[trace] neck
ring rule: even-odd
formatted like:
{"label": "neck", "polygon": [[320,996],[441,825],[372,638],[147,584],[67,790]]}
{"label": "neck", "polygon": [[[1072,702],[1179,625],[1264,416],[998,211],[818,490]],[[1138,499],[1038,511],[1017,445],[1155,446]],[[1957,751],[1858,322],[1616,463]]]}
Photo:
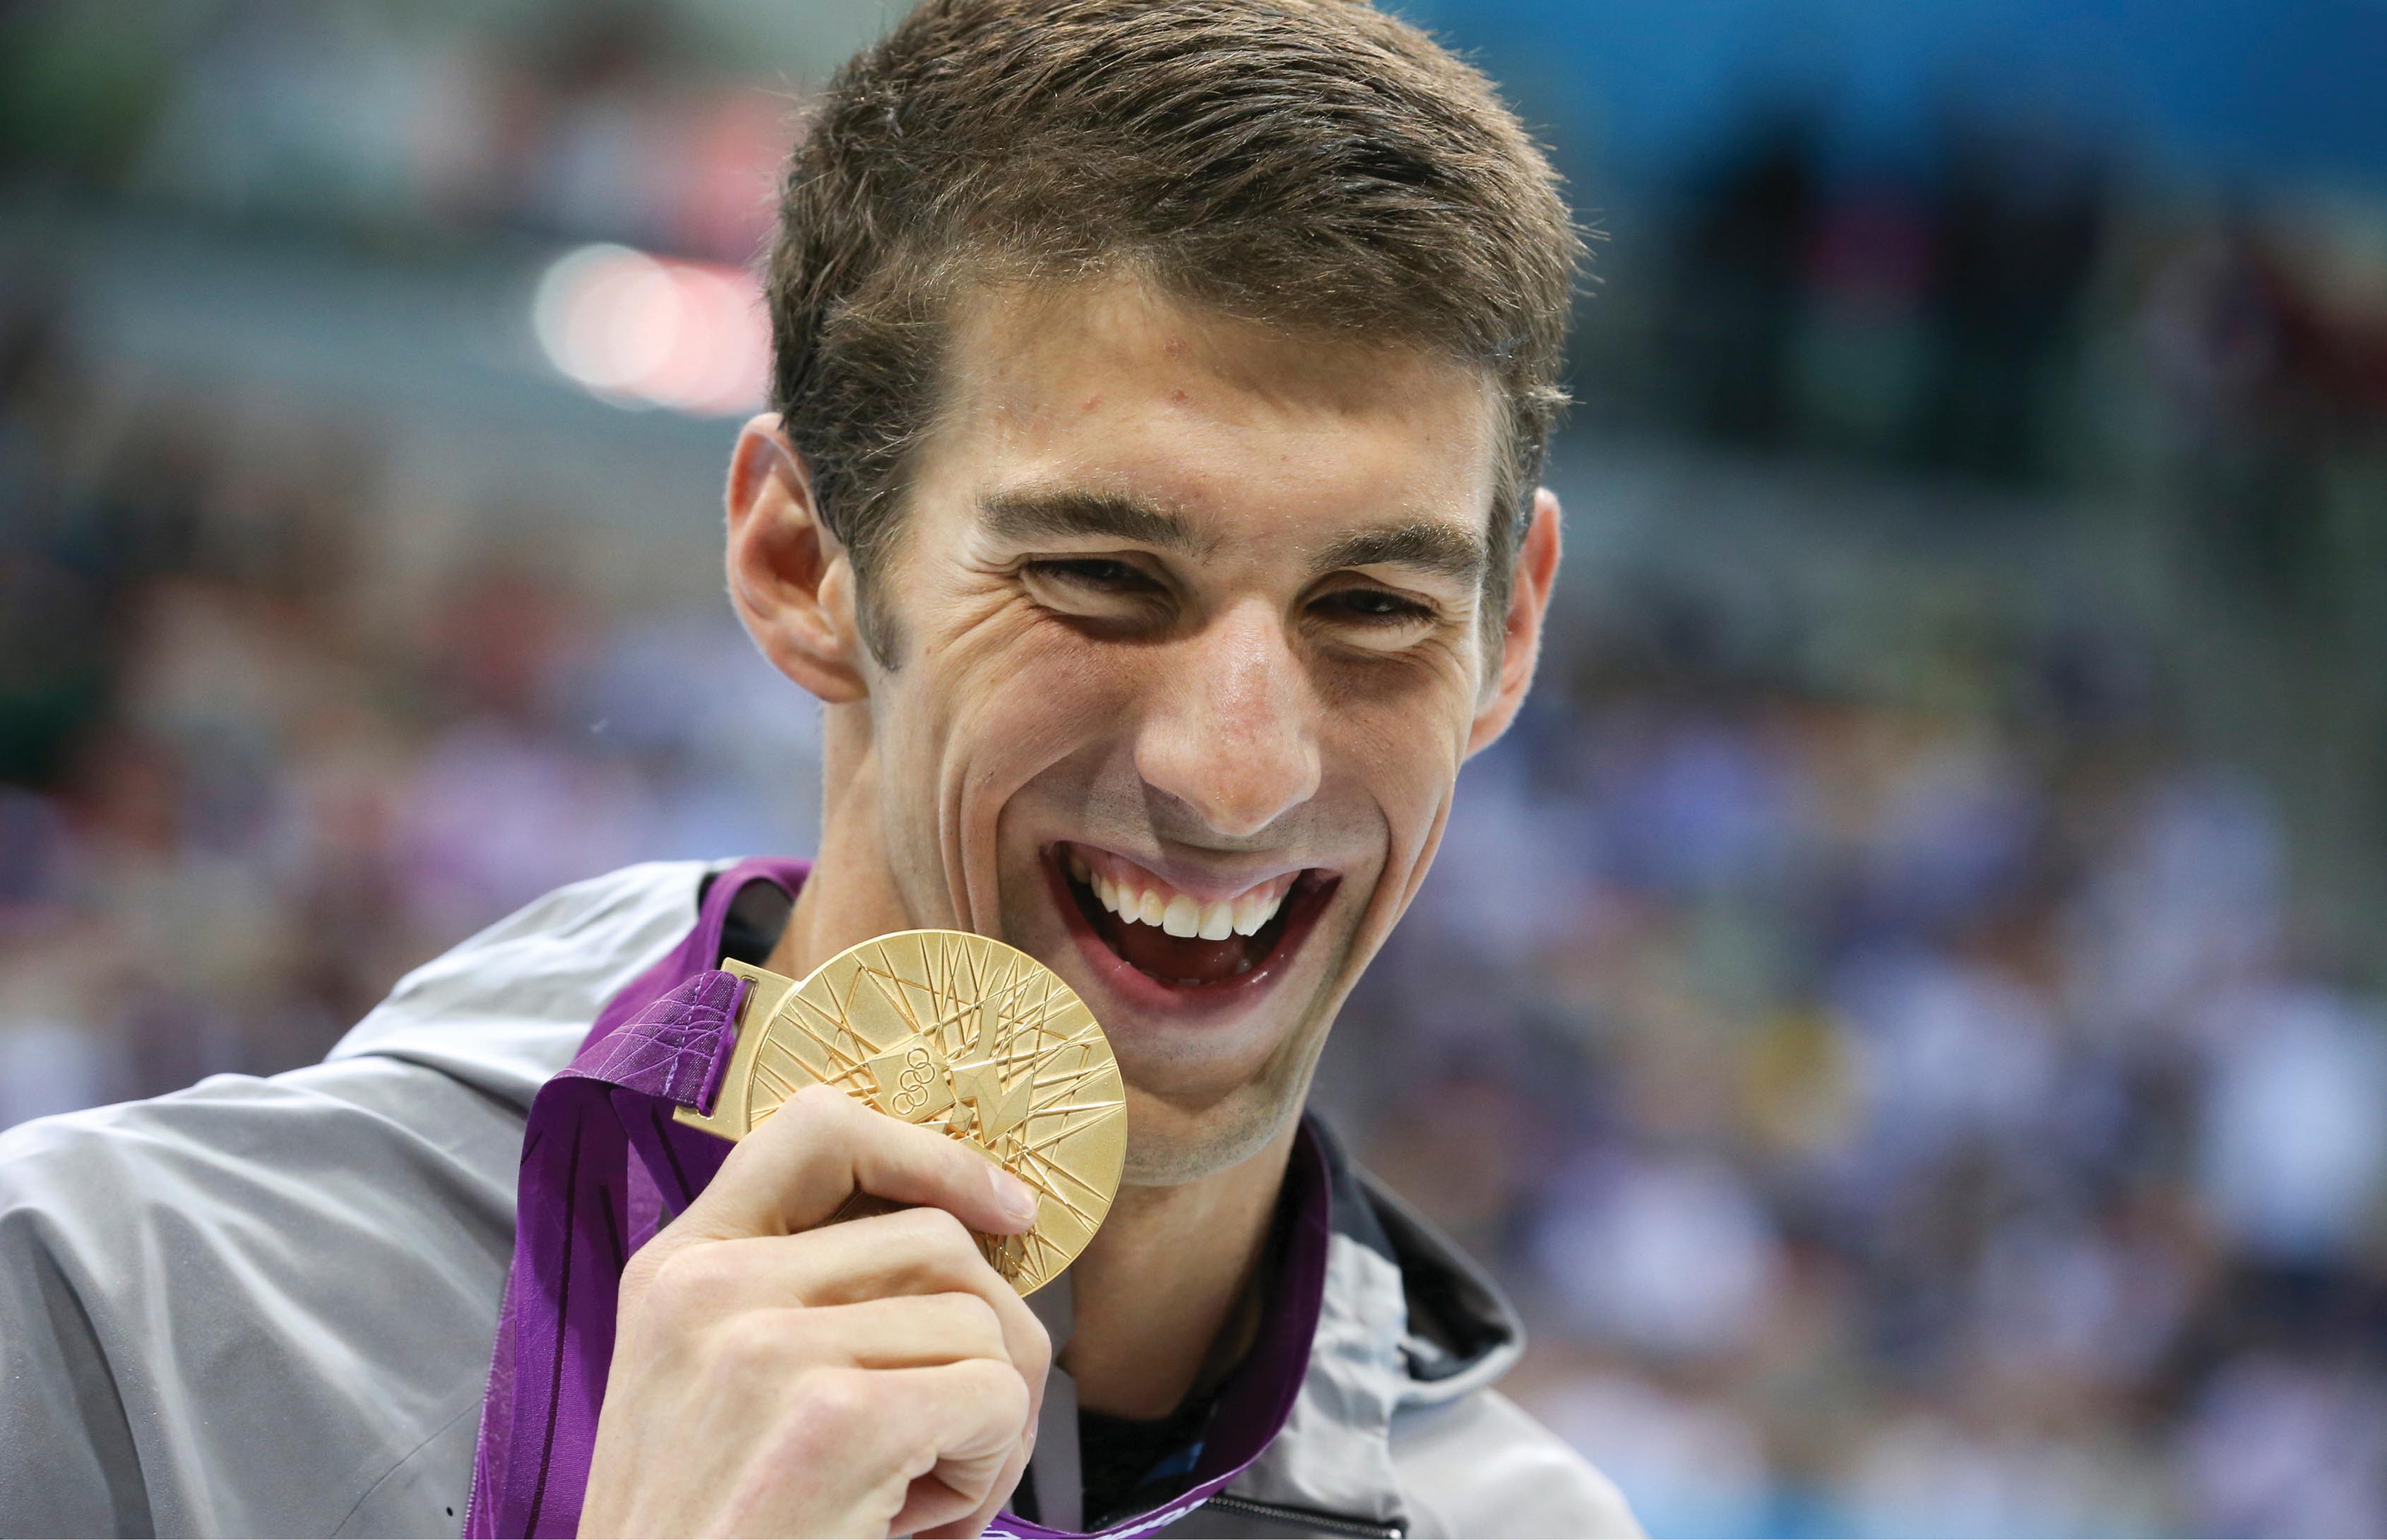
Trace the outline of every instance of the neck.
{"label": "neck", "polygon": [[1194,1390],[1209,1388],[1240,1360],[1256,1334],[1264,1305],[1253,1284],[1263,1260],[1296,1124],[1290,1124],[1257,1154],[1221,1171],[1176,1186],[1123,1186],[1097,1235],[1070,1269],[1075,1324],[1059,1363],[1071,1373],[1081,1407],[1116,1416],[1146,1419],[1167,1416]]}
{"label": "neck", "polygon": [[[1260,1266],[1297,1124],[1290,1122],[1267,1146],[1235,1165],[1187,1183],[1121,1188],[1099,1232],[1070,1269],[1075,1324],[1059,1361],[1075,1381],[1080,1407],[1117,1417],[1153,1418],[1168,1415],[1192,1392],[1218,1380],[1239,1360],[1257,1331],[1261,1304],[1252,1284]],[[878,810],[831,793],[819,853],[766,965],[772,971],[800,980],[846,947],[914,925],[878,841]],[[840,775],[829,765],[831,787],[866,785],[862,776]]]}
{"label": "neck", "polygon": [[824,779],[827,785],[819,850],[766,966],[785,977],[801,980],[837,953],[876,937],[915,927],[878,840],[879,809],[864,792],[864,752],[851,741],[854,726],[844,718],[854,707],[828,707],[824,756]]}

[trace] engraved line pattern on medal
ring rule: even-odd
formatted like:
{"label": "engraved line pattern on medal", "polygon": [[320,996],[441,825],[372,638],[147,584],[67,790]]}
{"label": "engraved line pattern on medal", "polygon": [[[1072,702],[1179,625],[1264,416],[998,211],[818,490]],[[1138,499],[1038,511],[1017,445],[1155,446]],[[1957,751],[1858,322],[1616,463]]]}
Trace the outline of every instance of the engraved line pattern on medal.
{"label": "engraved line pattern on medal", "polygon": [[[1120,1100],[1048,1108],[1047,1115],[1063,1117],[1064,1126],[1032,1144],[1023,1144],[1014,1155],[1021,1164],[1020,1174],[1092,1230],[1099,1221],[1099,1216],[1090,1214],[1070,1200],[1049,1178],[1065,1177],[1102,1202],[1105,1213],[1109,1203],[1100,1188],[1050,1157],[1046,1151],[1056,1141],[1083,1131],[1124,1105]],[[1098,1116],[1082,1124],[1069,1125],[1066,1120],[1068,1113],[1092,1112]],[[1099,1070],[1087,1070],[1081,1078],[1090,1078]]]}
{"label": "engraved line pattern on medal", "polygon": [[[1042,986],[1034,1004],[1018,1007],[1002,1030],[1002,1045],[976,1044],[980,1054],[991,1050],[1004,1069],[1049,1055],[1057,1060],[1067,1047],[1077,1047],[1075,1066],[1055,1076],[1031,1078],[1029,1114],[1000,1142],[998,1153],[1007,1166],[1091,1233],[1107,1210],[1109,1195],[1046,1154],[1053,1144],[1089,1127],[1121,1103],[1070,1104],[1066,1099],[1102,1067],[1083,1045],[1084,1029],[1065,1037],[1051,1028],[1057,978],[1042,969],[1029,969],[1029,979],[1019,978],[1020,960],[1006,954],[1004,979],[991,990],[979,978],[973,992],[1011,1003],[1023,982],[1033,981]],[[1019,1259],[1044,1276],[1075,1255],[1062,1250],[1042,1227],[1023,1236],[987,1242],[990,1259],[1001,1262],[1012,1244],[1031,1255]],[[1061,1188],[1062,1177],[1081,1188],[1102,1207],[1091,1213]],[[1058,1117],[1063,1126],[1036,1139],[1029,1136],[1038,1119]],[[1070,1113],[1096,1112],[1097,1117],[1072,1125]],[[1047,1087],[1055,1088],[1040,1104],[1033,1093]],[[1051,1050],[1042,1045],[1046,1038],[1055,1040]]]}
{"label": "engraved line pattern on medal", "polygon": [[[949,961],[943,986],[934,980],[935,969],[926,957],[923,940],[923,971],[931,975],[928,982],[916,982],[896,972],[890,963],[877,968],[865,962],[859,964],[859,969],[879,986],[879,991],[915,1031],[930,1037],[949,1058],[954,1051],[945,1039],[946,1029],[957,1027],[964,1016],[980,1008],[982,998],[960,998],[952,986],[953,968]],[[930,1008],[926,1025],[909,1002],[908,991],[917,990],[929,996]],[[954,1002],[949,1010],[940,1002],[940,995]],[[883,948],[879,956],[887,958]]]}
{"label": "engraved line pattern on medal", "polygon": [[[1041,1104],[1033,1104],[1029,1123],[1019,1131],[1019,1142],[1011,1153],[1014,1169],[1091,1232],[1107,1211],[1112,1196],[1046,1153],[1059,1141],[1079,1134],[1117,1113],[1124,1105],[1123,1099],[1080,1103],[1069,1100],[1086,1082],[1114,1066],[1100,1063],[1078,1041],[1064,1039],[1062,1048],[1076,1046],[1075,1065],[1052,1076],[1036,1078],[1037,1089],[1053,1088]],[[1038,1267],[1050,1267],[1058,1256],[1049,1237],[1038,1231],[1022,1239],[1037,1255]],[[1081,1189],[1099,1208],[1092,1213],[1063,1190],[1061,1178]],[[1057,1118],[1061,1126],[1032,1139],[1028,1130],[1039,1118]],[[1073,1115],[1091,1114],[1079,1121],[1072,1121]]]}
{"label": "engraved line pattern on medal", "polygon": [[[750,1090],[750,1122],[768,1114],[803,1084],[818,1081],[881,1105],[982,1148],[1051,1202],[1051,1217],[1023,1236],[979,1238],[987,1259],[1023,1288],[1032,1288],[1072,1260],[1105,1216],[1114,1195],[1063,1157],[1080,1135],[1122,1114],[1123,1096],[1083,1098],[1097,1079],[1115,1089],[1118,1072],[1091,1015],[1055,975],[1013,950],[973,937],[944,932],[863,945],[789,994],[767,1024]],[[923,1071],[943,1077],[927,1109],[905,1094],[908,1080],[882,1087],[890,1055],[905,1041],[915,1041],[913,1079]],[[859,1029],[865,1020],[881,1041]]]}
{"label": "engraved line pattern on medal", "polygon": [[[771,1025],[783,1021],[822,1050],[829,1074],[803,1063],[801,1055],[776,1034],[766,1038],[755,1061],[756,1081],[768,1073],[776,1092],[765,1105],[757,1097],[752,1117],[774,1109],[803,1083],[826,1083],[857,1095],[868,1093],[867,1055],[878,1048],[854,1030],[851,1023],[852,1000],[875,972],[859,960],[844,999],[839,999],[835,979],[824,974],[819,982],[835,1011],[825,1010],[802,989],[790,991]],[[800,1082],[770,1066],[765,1056],[775,1053],[805,1073]],[[908,1022],[912,1018],[906,1004],[898,995],[890,1002]],[[818,1018],[827,1032],[815,1029],[803,1013]]]}
{"label": "engraved line pattern on medal", "polygon": [[[834,981],[824,978],[821,985],[838,1009],[834,1016],[823,1011],[802,989],[789,991],[770,1025],[784,1021],[821,1049],[833,1074],[822,1074],[803,1061],[776,1032],[765,1037],[755,1058],[754,1076],[758,1086],[766,1073],[775,1083],[776,1093],[766,1103],[758,1097],[750,1097],[750,1122],[774,1109],[803,1085],[816,1081],[853,1092],[862,1092],[865,1063],[863,1055],[840,1045],[839,1036],[859,1045],[863,1041],[847,1022],[846,1002],[837,1000]],[[766,1055],[778,1054],[803,1073],[801,1081],[771,1067]],[[828,1029],[828,1036],[814,1029],[802,1012],[820,1017]]]}
{"label": "engraved line pattern on medal", "polygon": [[[952,1011],[936,1004],[926,1027],[920,1022],[903,992],[904,986],[916,986],[936,1001],[937,993],[950,993],[950,987],[941,991],[932,984],[916,986],[890,967],[872,967],[865,962],[861,969],[874,978],[882,978],[896,989],[881,988],[881,992],[895,1007],[911,1028],[921,1034],[936,1034],[936,1041],[948,1056],[953,1055],[953,1050],[945,1041],[945,1030],[950,1027],[959,1027],[963,1017],[979,1009],[984,998],[957,998]],[[1003,986],[1003,993],[1017,993],[1027,982],[1022,978]],[[1050,1001],[1050,980],[1045,991],[1045,1001]],[[1044,1023],[1040,1020],[1036,1024],[1040,1030]]]}

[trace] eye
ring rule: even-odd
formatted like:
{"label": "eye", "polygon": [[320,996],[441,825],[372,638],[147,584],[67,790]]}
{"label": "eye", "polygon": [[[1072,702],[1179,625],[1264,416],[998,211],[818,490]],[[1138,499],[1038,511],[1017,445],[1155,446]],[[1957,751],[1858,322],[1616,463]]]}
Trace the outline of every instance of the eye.
{"label": "eye", "polygon": [[1143,629],[1164,623],[1172,611],[1172,588],[1159,576],[1134,561],[1108,556],[1034,558],[1022,562],[1017,572],[1029,597],[1046,612],[1078,625]]}
{"label": "eye", "polygon": [[1332,619],[1370,625],[1393,626],[1410,625],[1432,619],[1434,612],[1430,606],[1401,595],[1376,588],[1358,587],[1335,590],[1316,600],[1314,607]]}
{"label": "eye", "polygon": [[1156,587],[1150,577],[1124,561],[1103,558],[1041,559],[1026,562],[1022,570],[1038,576],[1088,591],[1105,593],[1130,593],[1147,591]]}

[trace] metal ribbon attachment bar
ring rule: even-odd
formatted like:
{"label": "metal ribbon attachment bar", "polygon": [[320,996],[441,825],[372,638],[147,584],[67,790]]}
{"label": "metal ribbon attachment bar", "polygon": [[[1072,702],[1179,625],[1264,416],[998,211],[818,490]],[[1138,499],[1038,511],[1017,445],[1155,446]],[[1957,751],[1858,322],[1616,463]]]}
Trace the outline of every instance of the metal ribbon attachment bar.
{"label": "metal ribbon attachment bar", "polygon": [[1080,1254],[1107,1213],[1120,1181],[1126,1146],[1125,1087],[1109,1044],[1087,1007],[1060,977],[1028,954],[988,938],[956,931],[916,930],[882,936],[842,952],[800,982],[732,960],[724,967],[748,983],[736,1025],[736,1042],[697,1107],[676,1108],[676,1121],[735,1142],[805,1086],[831,1085],[890,1117],[935,1128],[984,1152],[1039,1193],[1039,1218],[1025,1235],[979,1237],[989,1262],[1024,1295],[1051,1280]]}

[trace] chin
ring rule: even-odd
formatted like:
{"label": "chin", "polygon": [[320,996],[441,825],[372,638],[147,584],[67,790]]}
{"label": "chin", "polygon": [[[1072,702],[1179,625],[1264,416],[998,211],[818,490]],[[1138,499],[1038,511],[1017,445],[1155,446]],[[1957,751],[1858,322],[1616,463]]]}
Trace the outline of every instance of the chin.
{"label": "chin", "polygon": [[1240,1164],[1265,1150],[1299,1115],[1308,1081],[1306,1064],[1301,1074],[1245,1084],[1219,1102],[1193,1110],[1145,1092],[1128,1076],[1128,1148],[1122,1183],[1139,1186],[1173,1186],[1202,1180]]}

